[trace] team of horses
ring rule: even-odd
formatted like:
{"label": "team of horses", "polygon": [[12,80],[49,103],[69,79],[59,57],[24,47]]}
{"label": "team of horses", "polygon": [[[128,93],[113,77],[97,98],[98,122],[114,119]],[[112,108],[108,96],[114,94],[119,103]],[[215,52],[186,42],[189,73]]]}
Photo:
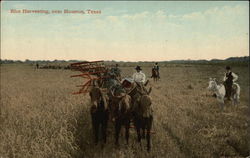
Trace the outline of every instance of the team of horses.
{"label": "team of horses", "polygon": [[[119,139],[122,127],[126,128],[125,129],[125,135],[126,143],[129,144],[129,136],[131,125],[132,123],[136,129],[137,135],[137,140],[141,145],[141,140],[146,138],[147,144],[147,151],[151,151],[151,138],[153,118],[152,101],[150,96],[151,88],[147,89],[147,84],[148,82],[144,84],[135,82],[131,82],[129,87],[123,85],[123,83],[120,84],[124,91],[117,94],[115,91],[115,89],[103,87],[105,81],[99,81],[93,80],[92,87],[89,93],[91,100],[91,109],[90,109],[92,121],[92,125],[94,133],[94,141],[97,145],[99,141],[99,133],[101,130],[102,140],[105,144],[107,140],[107,132],[108,122],[110,121],[113,123],[115,131],[115,144],[119,147]],[[218,101],[220,102],[221,108],[223,111],[225,92],[225,86],[222,84],[217,85],[216,79],[210,78],[208,89],[214,92]],[[240,87],[237,83],[234,83],[232,87],[232,92],[233,104],[236,105],[239,103]],[[155,81],[159,80],[159,73],[154,69],[152,69],[152,76]]]}
{"label": "team of horses", "polygon": [[129,131],[133,123],[137,133],[137,140],[141,145],[141,139],[146,137],[147,143],[147,151],[150,151],[151,147],[151,130],[153,121],[152,106],[152,100],[150,96],[151,88],[147,89],[146,84],[136,83],[138,82],[131,83],[129,88],[124,87],[124,92],[116,94],[114,89],[109,89],[101,87],[103,84],[98,83],[94,83],[92,88],[89,93],[91,100],[91,110],[92,125],[94,132],[94,138],[95,144],[98,144],[99,138],[99,131],[101,130],[102,139],[104,143],[106,143],[107,137],[107,129],[109,120],[113,123],[115,130],[115,144],[119,147],[119,139],[122,127],[126,128],[125,129],[125,135],[126,143],[129,144]]}

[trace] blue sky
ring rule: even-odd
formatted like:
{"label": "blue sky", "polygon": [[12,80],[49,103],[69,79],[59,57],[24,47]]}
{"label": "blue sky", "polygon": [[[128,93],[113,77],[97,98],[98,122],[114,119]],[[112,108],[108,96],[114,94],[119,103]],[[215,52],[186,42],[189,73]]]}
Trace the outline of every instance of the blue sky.
{"label": "blue sky", "polygon": [[[106,2],[96,1],[92,2],[82,1],[68,2],[64,1],[42,2],[21,2],[14,1],[10,2],[3,2],[1,14],[2,24],[2,33],[1,37],[2,41],[1,56],[2,59],[47,59],[51,60],[56,59],[109,60],[138,61],[138,60],[149,61],[153,60],[157,61],[164,60],[187,59],[208,59],[219,58],[221,59],[233,56],[241,56],[248,55],[249,41],[249,2],[226,1],[208,2],[196,1],[183,2],[179,1],[175,2],[171,1],[141,2],[131,1],[133,2]],[[92,15],[84,14],[26,14],[10,13],[10,9],[50,10],[61,10],[65,9],[72,10],[101,10],[101,14]]]}

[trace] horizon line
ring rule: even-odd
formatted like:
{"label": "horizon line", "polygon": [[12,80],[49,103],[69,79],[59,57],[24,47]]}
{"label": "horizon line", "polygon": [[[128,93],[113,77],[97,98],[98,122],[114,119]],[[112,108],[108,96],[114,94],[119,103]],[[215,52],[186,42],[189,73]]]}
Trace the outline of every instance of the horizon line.
{"label": "horizon line", "polygon": [[[162,62],[179,61],[197,61],[204,60],[208,61],[217,60],[225,60],[231,58],[236,58],[249,57],[249,55],[247,56],[234,56],[221,59],[223,58],[204,59],[181,59],[165,60],[158,60],[142,61],[134,61],[118,60],[103,60],[101,61],[108,62]],[[35,59],[37,60],[27,59],[23,60],[19,59],[2,59],[0,58],[1,61],[8,60],[16,61],[20,61],[25,62],[26,60],[33,61],[91,61],[91,60],[75,59],[47,59],[48,60],[44,59]]]}

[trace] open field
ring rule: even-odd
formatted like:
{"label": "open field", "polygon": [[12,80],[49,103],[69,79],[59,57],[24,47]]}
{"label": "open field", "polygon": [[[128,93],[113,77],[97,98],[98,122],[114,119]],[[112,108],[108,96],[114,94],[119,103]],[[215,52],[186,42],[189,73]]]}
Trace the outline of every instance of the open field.
{"label": "open field", "polygon": [[[227,103],[223,112],[220,111],[218,103],[206,89],[209,77],[216,77],[221,82],[224,70],[224,66],[212,66],[206,65],[172,66],[161,68],[161,80],[155,84],[150,78],[150,85],[153,89],[151,95],[153,99],[154,118],[153,129],[156,133],[152,137],[152,152],[146,153],[146,143],[144,140],[142,149],[136,141],[136,133],[132,128],[129,146],[125,145],[124,139],[121,139],[121,145],[118,149],[114,144],[114,133],[113,126],[110,122],[109,127],[108,143],[102,148],[101,144],[94,146],[92,139],[92,131],[90,122],[89,105],[89,95],[71,95],[71,92],[78,91],[75,87],[81,80],[77,78],[71,78],[68,76],[78,73],[67,70],[53,70],[41,69],[35,70],[32,66],[18,65],[1,65],[1,93],[0,116],[0,158],[14,157],[19,158],[49,158],[53,157],[57,158],[84,157],[89,158],[93,157],[97,158],[101,157],[108,158],[137,158],[148,157],[152,158],[179,157],[245,157],[249,155],[250,147],[248,143],[249,138],[249,67],[233,67],[233,71],[239,75],[239,83],[241,87],[241,101],[237,108]],[[122,74],[126,76],[132,75],[133,67],[122,67]],[[151,70],[150,67],[141,67],[149,78]]]}

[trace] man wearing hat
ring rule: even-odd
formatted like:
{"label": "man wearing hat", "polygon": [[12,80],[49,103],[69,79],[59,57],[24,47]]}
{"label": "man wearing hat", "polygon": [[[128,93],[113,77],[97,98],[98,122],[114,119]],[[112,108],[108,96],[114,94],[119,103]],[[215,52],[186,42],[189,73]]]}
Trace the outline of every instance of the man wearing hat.
{"label": "man wearing hat", "polygon": [[116,77],[119,81],[121,78],[121,70],[119,69],[119,65],[117,64],[115,64],[115,67],[111,68],[111,72],[115,74]]}
{"label": "man wearing hat", "polygon": [[159,67],[157,61],[153,67],[157,72],[158,77],[160,78]]}
{"label": "man wearing hat", "polygon": [[132,77],[134,82],[136,82],[144,84],[146,80],[146,77],[144,73],[142,73],[140,66],[138,66],[134,69],[136,69],[136,71],[133,75]]}
{"label": "man wearing hat", "polygon": [[224,82],[225,87],[226,91],[226,93],[225,97],[229,100],[231,100],[230,97],[231,99],[232,86],[234,82],[238,79],[238,76],[234,73],[231,71],[231,67],[230,66],[226,66],[226,72],[223,80]]}

